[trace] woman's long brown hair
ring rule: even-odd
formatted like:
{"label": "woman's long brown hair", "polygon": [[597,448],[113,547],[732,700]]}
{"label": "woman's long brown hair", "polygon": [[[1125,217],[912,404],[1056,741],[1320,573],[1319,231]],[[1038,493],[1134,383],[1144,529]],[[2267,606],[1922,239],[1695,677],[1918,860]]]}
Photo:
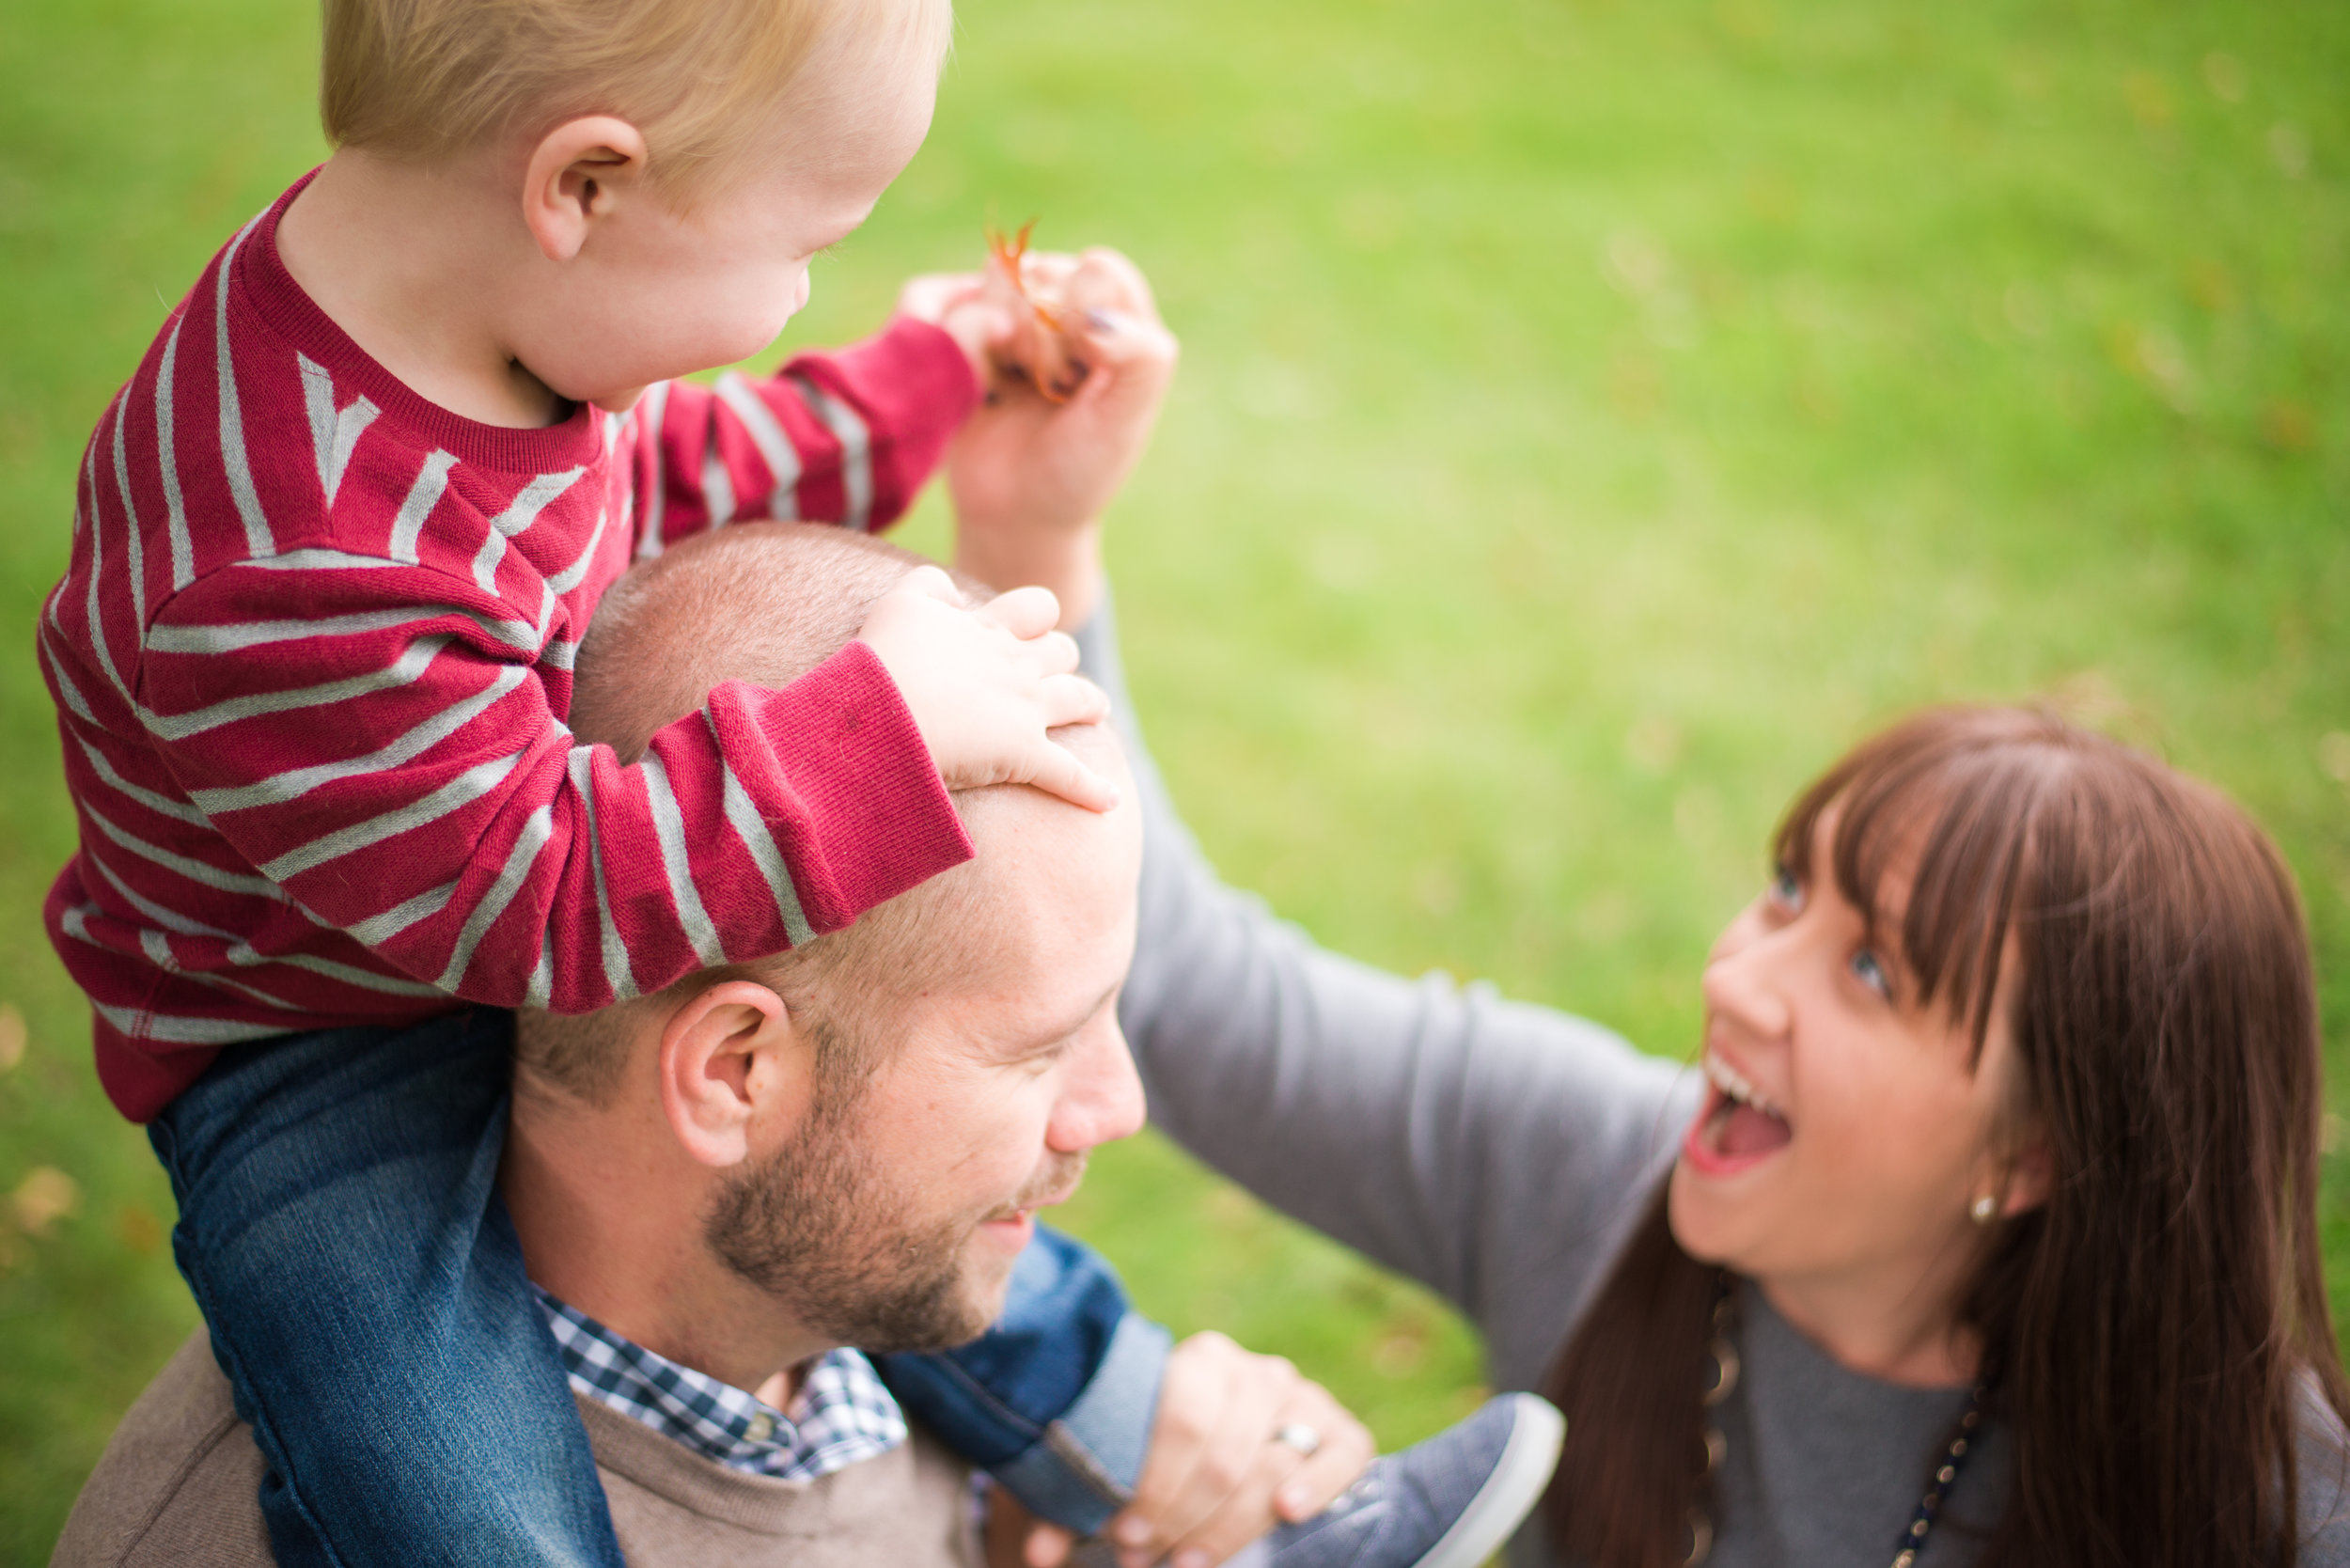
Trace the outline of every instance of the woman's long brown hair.
{"label": "woman's long brown hair", "polygon": [[[2013,966],[2010,1025],[2022,1088],[2018,1115],[2053,1154],[2054,1184],[2044,1207],[1998,1227],[1961,1311],[1998,1374],[1990,1403],[2014,1441],[2012,1500],[1982,1560],[1996,1568],[2288,1568],[2296,1560],[2296,1445],[2323,1412],[2350,1416],[2350,1396],[2328,1317],[2316,1218],[2321,1095],[2320,1042],[2309,941],[2294,883],[2266,837],[2220,793],[2107,739],[2034,710],[1955,708],[1926,712],[1864,743],[1802,794],[1777,835],[1779,863],[1805,875],[1827,808],[1838,808],[1825,859],[1844,898],[1870,913],[1889,870],[1911,873],[1897,945],[1919,996],[1971,1027],[1980,1055],[2004,962]],[[1544,1391],[1570,1418],[1566,1445],[1545,1508],[1563,1560],[1606,1568],[1678,1568],[1704,1496],[1701,1397],[1717,1270],[1690,1258],[1672,1238],[1661,1183],[1646,1216],[1551,1369]]]}

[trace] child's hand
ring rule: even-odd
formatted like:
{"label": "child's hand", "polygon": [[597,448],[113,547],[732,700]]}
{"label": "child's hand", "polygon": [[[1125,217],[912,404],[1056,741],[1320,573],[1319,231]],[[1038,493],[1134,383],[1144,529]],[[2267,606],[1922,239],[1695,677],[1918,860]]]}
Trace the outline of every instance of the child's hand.
{"label": "child's hand", "polygon": [[1078,652],[1073,639],[1052,629],[1060,610],[1053,593],[1038,587],[1015,589],[971,609],[943,570],[925,565],[873,605],[859,633],[895,681],[948,789],[968,789],[1006,783],[1030,784],[1093,810],[1108,810],[1118,804],[1117,789],[1047,735],[1063,725],[1099,722],[1109,714],[1107,697],[1077,673]]}
{"label": "child's hand", "polygon": [[939,326],[952,337],[963,352],[982,389],[994,396],[998,379],[993,346],[1010,335],[1011,323],[1002,310],[985,302],[985,275],[978,273],[917,274],[901,287],[895,313]]}
{"label": "child's hand", "polygon": [[[1080,258],[1059,255],[1032,256],[1029,264],[1071,324],[1074,352],[1088,371],[1067,401],[1052,402],[1030,386],[1007,377],[958,434],[948,453],[948,481],[958,519],[958,563],[992,585],[1043,582],[1061,594],[1068,624],[1083,618],[1091,586],[1092,529],[1146,447],[1175,367],[1180,347],[1160,320],[1147,282],[1130,261],[1113,250],[1093,249]],[[988,331],[1008,328],[1000,313],[964,298],[946,308],[949,317],[968,316]]]}

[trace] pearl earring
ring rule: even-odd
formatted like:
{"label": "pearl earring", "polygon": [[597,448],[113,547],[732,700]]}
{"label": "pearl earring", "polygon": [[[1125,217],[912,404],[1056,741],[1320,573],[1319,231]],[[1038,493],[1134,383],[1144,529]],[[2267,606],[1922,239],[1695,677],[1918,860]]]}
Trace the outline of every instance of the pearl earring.
{"label": "pearl earring", "polygon": [[1985,1194],[1977,1197],[1970,1205],[1969,1215],[1974,1223],[1980,1226],[1988,1226],[1998,1217],[1998,1202],[1993,1195]]}

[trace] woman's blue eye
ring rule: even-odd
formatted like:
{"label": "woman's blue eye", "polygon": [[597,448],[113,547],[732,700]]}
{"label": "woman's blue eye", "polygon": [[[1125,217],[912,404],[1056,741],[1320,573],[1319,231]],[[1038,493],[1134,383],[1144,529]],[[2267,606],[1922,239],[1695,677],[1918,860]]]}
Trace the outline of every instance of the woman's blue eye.
{"label": "woman's blue eye", "polygon": [[1800,910],[1803,901],[1803,890],[1801,885],[1791,871],[1782,867],[1775,870],[1770,886],[1769,896],[1774,902],[1790,911]]}
{"label": "woman's blue eye", "polygon": [[1892,989],[1890,979],[1883,964],[1872,951],[1864,949],[1856,952],[1851,961],[1852,973],[1866,985],[1888,1000],[1891,1000]]}

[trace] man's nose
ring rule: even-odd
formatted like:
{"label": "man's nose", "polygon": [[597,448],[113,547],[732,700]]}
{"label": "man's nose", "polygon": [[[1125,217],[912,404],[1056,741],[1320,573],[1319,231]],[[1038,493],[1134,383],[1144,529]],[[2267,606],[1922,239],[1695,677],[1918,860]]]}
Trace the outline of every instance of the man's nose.
{"label": "man's nose", "polygon": [[1112,1017],[1104,1027],[1092,1031],[1073,1058],[1047,1132],[1047,1145],[1058,1152],[1074,1153],[1134,1135],[1145,1121],[1146,1105],[1138,1076],[1124,1037]]}

